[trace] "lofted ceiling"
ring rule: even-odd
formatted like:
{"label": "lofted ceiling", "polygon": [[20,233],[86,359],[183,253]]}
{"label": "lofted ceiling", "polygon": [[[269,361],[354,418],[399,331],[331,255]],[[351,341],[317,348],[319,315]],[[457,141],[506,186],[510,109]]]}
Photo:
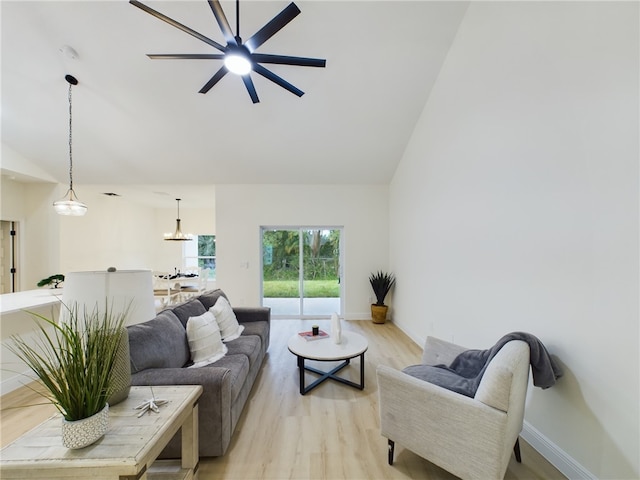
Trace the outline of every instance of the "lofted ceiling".
{"label": "lofted ceiling", "polygon": [[[102,185],[105,190],[150,185],[154,191],[173,184],[198,186],[235,183],[301,184],[388,184],[445,58],[468,3],[452,1],[295,1],[302,13],[257,50],[262,53],[327,58],[326,69],[269,64],[270,69],[306,93],[300,98],[258,75],[252,75],[261,102],[253,105],[241,79],[229,73],[205,95],[197,92],[221,66],[220,60],[150,60],[146,53],[217,53],[212,47],[155,18],[123,0],[101,1],[1,1],[2,143],[63,184],[68,181],[68,104],[65,74],[75,75],[80,82],[73,90],[73,136],[74,184]],[[223,37],[205,0],[175,1],[142,0],[147,5],[224,45]],[[240,1],[241,36],[246,39],[287,6],[288,1]],[[222,2],[222,7],[235,30],[235,2]],[[65,44],[78,51],[76,60],[63,52]]]}

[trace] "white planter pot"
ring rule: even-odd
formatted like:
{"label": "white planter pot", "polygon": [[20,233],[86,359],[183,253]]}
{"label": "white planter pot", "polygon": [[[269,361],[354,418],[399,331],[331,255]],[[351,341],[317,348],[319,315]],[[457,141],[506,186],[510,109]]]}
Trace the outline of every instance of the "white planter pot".
{"label": "white planter pot", "polygon": [[65,447],[72,449],[79,449],[91,445],[104,436],[108,429],[109,406],[107,403],[102,410],[93,416],[83,419],[75,421],[68,421],[62,418],[62,442]]}

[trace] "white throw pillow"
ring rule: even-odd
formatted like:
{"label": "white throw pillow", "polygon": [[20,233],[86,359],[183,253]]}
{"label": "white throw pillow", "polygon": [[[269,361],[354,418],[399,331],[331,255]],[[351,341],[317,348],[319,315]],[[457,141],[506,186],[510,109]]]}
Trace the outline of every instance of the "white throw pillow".
{"label": "white throw pillow", "polygon": [[228,351],[227,347],[222,342],[219,326],[212,312],[207,312],[199,316],[189,317],[186,326],[186,331],[193,364],[189,368],[199,367],[210,364],[222,358]]}
{"label": "white throw pillow", "polygon": [[212,312],[219,326],[221,335],[223,342],[227,342],[238,338],[244,329],[244,326],[239,324],[235,315],[228,301],[224,297],[220,296],[214,305],[208,311]]}

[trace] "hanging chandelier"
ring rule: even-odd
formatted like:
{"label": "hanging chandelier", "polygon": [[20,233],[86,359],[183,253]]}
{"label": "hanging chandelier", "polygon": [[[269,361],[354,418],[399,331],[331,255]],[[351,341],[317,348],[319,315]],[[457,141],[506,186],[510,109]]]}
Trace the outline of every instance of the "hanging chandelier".
{"label": "hanging chandelier", "polygon": [[57,214],[71,216],[82,216],[86,214],[87,210],[87,206],[83,203],[79,201],[73,189],[73,174],[72,151],[72,86],[78,84],[78,80],[71,75],[66,75],[65,79],[69,84],[68,96],[69,104],[69,135],[68,139],[69,145],[69,188],[64,197],[52,204]]}
{"label": "hanging chandelier", "polygon": [[180,221],[181,223],[179,212],[179,203],[181,199],[176,199],[177,205],[177,210],[176,229],[173,234],[165,234],[164,240],[171,241],[190,241],[193,239],[191,234],[183,234],[181,230]]}

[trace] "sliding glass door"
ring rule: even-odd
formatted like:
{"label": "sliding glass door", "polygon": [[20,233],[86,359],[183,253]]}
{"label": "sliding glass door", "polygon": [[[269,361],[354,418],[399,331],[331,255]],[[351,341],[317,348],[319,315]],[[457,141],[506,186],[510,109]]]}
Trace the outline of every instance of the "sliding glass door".
{"label": "sliding glass door", "polygon": [[342,314],[341,255],[341,245],[342,229],[334,227],[261,227],[261,240],[263,253],[262,264],[262,305],[271,307],[273,318],[327,318],[334,312]]}

